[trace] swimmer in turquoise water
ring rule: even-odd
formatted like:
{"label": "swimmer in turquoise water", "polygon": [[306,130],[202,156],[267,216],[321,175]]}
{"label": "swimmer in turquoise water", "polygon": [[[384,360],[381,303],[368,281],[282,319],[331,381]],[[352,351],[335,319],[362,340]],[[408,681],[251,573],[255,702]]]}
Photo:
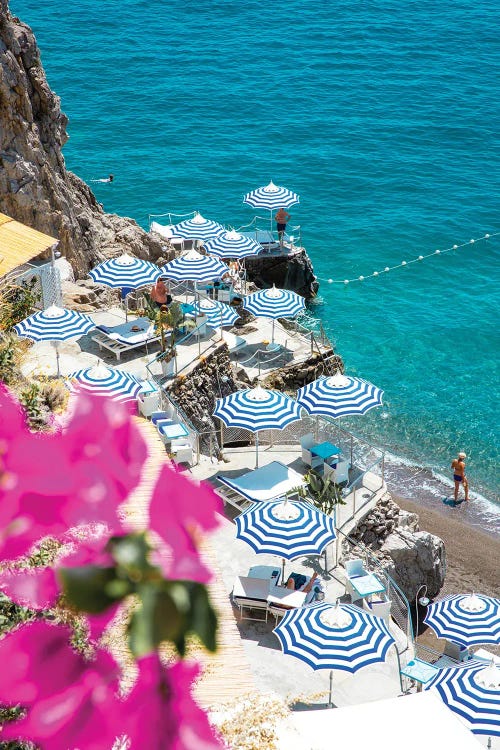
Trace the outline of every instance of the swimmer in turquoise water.
{"label": "swimmer in turquoise water", "polygon": [[465,460],[467,456],[464,452],[459,452],[458,457],[452,461],[451,466],[454,472],[453,476],[455,485],[454,488],[454,499],[456,503],[458,500],[459,489],[461,483],[463,485],[465,496],[465,501],[469,501],[469,486],[465,471]]}
{"label": "swimmer in turquoise water", "polygon": [[97,183],[110,183],[114,181],[114,176],[115,175],[111,174],[106,178],[94,179],[90,181],[92,182]]}

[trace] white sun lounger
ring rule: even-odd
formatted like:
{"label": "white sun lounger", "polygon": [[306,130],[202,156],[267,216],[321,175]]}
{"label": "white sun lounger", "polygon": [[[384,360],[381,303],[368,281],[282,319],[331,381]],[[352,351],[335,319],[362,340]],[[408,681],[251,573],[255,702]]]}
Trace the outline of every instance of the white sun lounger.
{"label": "white sun lounger", "polygon": [[[119,361],[122,353],[141,346],[146,346],[159,340],[159,335],[155,333],[154,324],[147,318],[142,317],[114,326],[106,326],[100,325],[96,326],[96,331],[92,334],[91,338],[99,345],[99,349],[105,348],[114,353]],[[141,330],[132,330],[137,328]]]}
{"label": "white sun lounger", "polygon": [[221,475],[216,476],[221,486],[214,490],[220,495],[224,502],[230,504],[241,511],[253,501],[267,501],[284,495],[295,487],[304,486],[305,481],[302,475],[279,461],[274,461],[269,464],[234,478]]}

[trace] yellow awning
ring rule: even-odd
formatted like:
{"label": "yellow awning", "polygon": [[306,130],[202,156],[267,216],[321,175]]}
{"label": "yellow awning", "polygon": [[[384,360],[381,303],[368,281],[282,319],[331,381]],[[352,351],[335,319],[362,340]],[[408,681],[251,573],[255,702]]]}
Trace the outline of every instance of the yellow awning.
{"label": "yellow awning", "polygon": [[0,278],[19,266],[34,258],[57,243],[57,239],[29,227],[0,212]]}

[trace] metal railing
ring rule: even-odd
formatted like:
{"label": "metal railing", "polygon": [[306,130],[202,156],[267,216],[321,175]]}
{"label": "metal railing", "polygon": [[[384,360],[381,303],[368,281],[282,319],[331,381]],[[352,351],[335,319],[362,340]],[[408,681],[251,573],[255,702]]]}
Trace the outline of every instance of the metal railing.
{"label": "metal railing", "polygon": [[[264,232],[269,233],[273,245],[277,245],[267,257],[278,257],[291,255],[303,251],[301,229],[301,225],[296,225],[288,229],[294,234],[285,234],[283,245],[280,245],[278,234],[274,227],[274,221],[271,214],[267,217],[261,216],[255,216],[249,223],[239,226],[236,231],[248,234],[254,232],[256,241],[262,244],[259,240],[259,232]],[[259,259],[267,256],[266,251],[263,244],[263,251],[256,256],[251,256]]]}
{"label": "metal railing", "polygon": [[399,656],[408,651],[414,654],[414,638],[410,606],[407,598],[380,562],[364,544],[355,540],[344,534],[341,530],[337,529],[337,539],[335,545],[335,567],[344,564],[347,559],[362,559],[365,570],[375,574],[384,587],[387,599],[391,601],[391,616],[399,628],[406,636],[406,647],[398,651]]}
{"label": "metal railing", "polygon": [[[170,212],[165,213],[161,214],[149,214],[148,217],[149,226],[151,229],[151,224],[153,220],[168,217],[168,224],[175,224],[186,219],[192,218],[196,215],[196,211],[192,211],[184,214],[177,214]],[[174,217],[175,221],[172,220]]]}

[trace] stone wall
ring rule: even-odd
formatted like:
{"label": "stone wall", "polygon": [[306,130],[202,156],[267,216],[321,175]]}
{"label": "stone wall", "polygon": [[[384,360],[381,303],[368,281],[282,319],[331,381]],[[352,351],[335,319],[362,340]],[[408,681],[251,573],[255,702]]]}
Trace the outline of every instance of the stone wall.
{"label": "stone wall", "polygon": [[289,365],[276,369],[262,381],[262,386],[266,388],[276,389],[281,391],[294,392],[299,388],[311,382],[322,375],[330,374],[335,370],[344,371],[344,365],[340,356],[334,354],[332,348],[320,354],[316,352],[302,362]]}
{"label": "stone wall", "polygon": [[107,257],[125,252],[153,260],[165,252],[163,243],[143,231],[133,220],[105,213],[88,186],[75,175],[66,170],[62,150],[68,138],[66,130],[68,120],[61,110],[59,97],[52,92],[47,82],[34,35],[29,27],[10,14],[7,0],[2,0],[0,19],[0,211],[29,226],[59,239],[59,249],[72,265],[77,278],[84,277],[90,268]]}
{"label": "stone wall", "polygon": [[279,288],[290,289],[309,299],[316,295],[319,287],[310,259],[305,250],[290,256],[255,256],[244,259],[248,280],[256,284],[260,288],[270,287],[274,284]]}
{"label": "stone wall", "polygon": [[212,416],[215,408],[216,399],[238,390],[235,380],[230,360],[228,346],[222,342],[214,351],[205,357],[201,357],[199,362],[186,376],[180,375],[173,382],[169,390],[176,403],[181,407],[193,425],[200,433],[217,430],[220,425],[220,421]]}
{"label": "stone wall", "polygon": [[437,596],[444,583],[446,568],[446,559],[444,543],[440,538],[427,532],[419,530],[418,516],[401,509],[387,492],[378,502],[376,507],[364,518],[350,534],[350,538],[361,542],[372,551],[390,576],[405,594],[410,604],[414,602],[418,590],[422,584],[427,584],[427,593],[430,598]]}

